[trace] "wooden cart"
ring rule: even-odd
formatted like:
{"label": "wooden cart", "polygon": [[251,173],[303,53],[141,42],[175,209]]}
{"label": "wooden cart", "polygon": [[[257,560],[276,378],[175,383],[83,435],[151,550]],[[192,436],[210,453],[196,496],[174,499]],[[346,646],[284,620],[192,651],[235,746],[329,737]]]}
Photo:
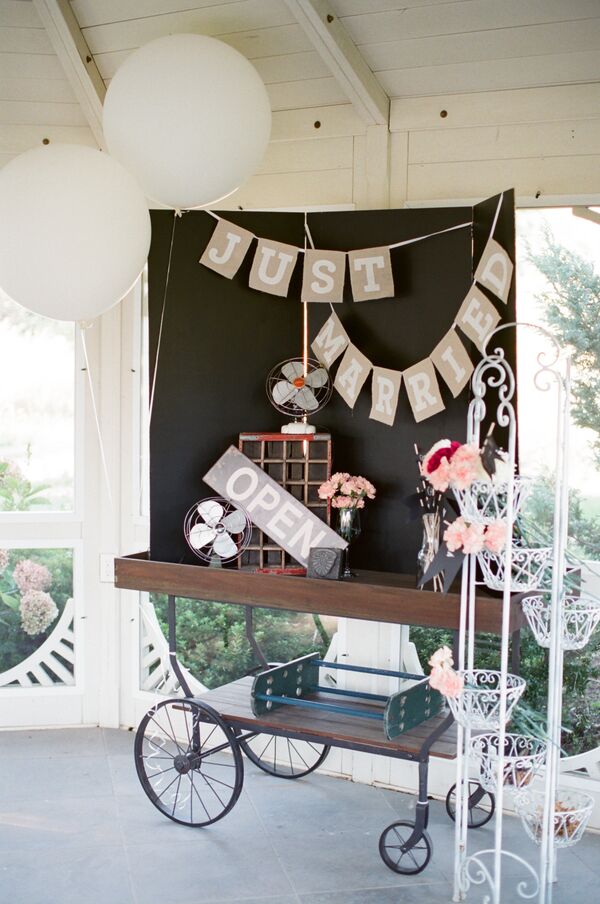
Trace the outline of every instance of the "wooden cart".
{"label": "wooden cart", "polygon": [[[145,792],[155,806],[169,818],[188,825],[205,826],[225,816],[235,804],[243,787],[243,752],[259,769],[283,779],[299,779],[320,766],[333,746],[418,762],[419,788],[414,822],[396,821],[383,830],[378,847],[386,866],[402,874],[420,873],[430,860],[433,845],[427,833],[428,811],[427,787],[429,755],[453,759],[456,751],[455,725],[433,696],[423,676],[323,662],[315,655],[272,667],[266,661],[251,629],[254,606],[415,625],[458,629],[459,594],[441,595],[415,589],[412,576],[360,571],[353,581],[337,582],[150,561],[146,553],[116,559],[115,587],[168,594],[170,662],[185,696],[158,702],[142,719],[135,738],[136,769]],[[176,597],[245,605],[247,636],[262,667],[257,676],[243,678],[194,698],[176,656]],[[353,670],[403,679],[406,687],[392,698],[321,685],[320,668]],[[483,595],[477,599],[476,631],[499,633],[501,628],[501,600]],[[469,801],[470,826],[483,825],[493,814],[494,799],[474,782]],[[510,616],[514,658],[518,659],[518,637],[524,619],[517,599],[513,600]],[[451,788],[446,802],[449,815],[453,817],[453,792]]]}

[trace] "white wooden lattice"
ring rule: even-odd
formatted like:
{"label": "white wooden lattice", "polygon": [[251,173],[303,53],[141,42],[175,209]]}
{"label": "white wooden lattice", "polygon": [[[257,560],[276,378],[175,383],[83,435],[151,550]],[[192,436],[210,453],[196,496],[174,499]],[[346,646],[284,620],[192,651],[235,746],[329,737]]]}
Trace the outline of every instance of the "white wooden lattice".
{"label": "white wooden lattice", "polygon": [[[163,633],[155,612],[154,607],[149,600],[142,598],[140,602],[140,690],[156,694],[171,696],[182,693],[179,682],[170,665],[168,642]],[[179,664],[194,695],[206,693],[208,688],[195,678],[185,667]]]}
{"label": "white wooden lattice", "polygon": [[74,623],[74,600],[69,598],[51,635],[41,644],[39,648],[17,665],[0,674],[0,687],[17,686],[28,688],[38,686],[51,687],[59,685],[70,686],[75,685],[75,646]]}

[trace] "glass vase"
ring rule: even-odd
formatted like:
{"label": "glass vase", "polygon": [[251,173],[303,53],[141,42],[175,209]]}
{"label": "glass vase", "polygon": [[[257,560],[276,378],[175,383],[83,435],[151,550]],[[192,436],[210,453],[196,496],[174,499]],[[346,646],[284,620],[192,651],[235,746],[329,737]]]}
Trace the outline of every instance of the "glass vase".
{"label": "glass vase", "polygon": [[[417,556],[417,584],[419,585],[423,577],[431,565],[439,549],[440,543],[441,514],[438,510],[434,512],[427,512],[422,515],[422,523],[423,531],[422,544]],[[443,591],[443,572],[434,577],[432,583],[432,589],[435,591]]]}
{"label": "glass vase", "polygon": [[357,576],[350,570],[349,559],[349,551],[351,542],[361,533],[360,513],[357,507],[338,509],[338,518],[337,531],[340,536],[347,541],[348,545],[344,551],[344,564],[342,578],[349,578]]}

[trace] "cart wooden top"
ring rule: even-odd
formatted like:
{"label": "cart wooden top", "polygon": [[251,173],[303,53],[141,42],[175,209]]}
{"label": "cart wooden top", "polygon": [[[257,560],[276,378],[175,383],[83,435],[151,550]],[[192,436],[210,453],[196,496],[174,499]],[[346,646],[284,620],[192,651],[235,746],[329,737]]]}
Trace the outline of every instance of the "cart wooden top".
{"label": "cart wooden top", "polygon": [[[446,713],[438,714],[392,740],[385,738],[382,722],[351,715],[282,706],[270,713],[256,717],[251,710],[251,691],[253,678],[245,677],[202,695],[201,701],[210,705],[233,727],[295,738],[301,738],[315,743],[342,747],[406,759],[418,759],[423,744],[435,729],[439,727],[446,717]],[[430,754],[449,759],[456,756],[456,726],[454,722],[430,748]],[[381,703],[352,700],[352,707],[357,710],[383,711]],[[305,698],[339,704],[339,697],[322,692]]]}
{"label": "cart wooden top", "polygon": [[[343,581],[321,580],[289,575],[259,574],[243,569],[216,568],[152,561],[146,552],[115,559],[115,586],[122,589],[165,593],[186,598],[354,618],[399,624],[439,627],[455,630],[459,627],[460,594],[454,592],[443,594],[416,588],[414,576],[370,571],[359,571],[354,579]],[[501,634],[502,602],[500,598],[477,592],[476,631]],[[510,632],[524,626],[524,617],[517,597],[512,597],[510,614]]]}

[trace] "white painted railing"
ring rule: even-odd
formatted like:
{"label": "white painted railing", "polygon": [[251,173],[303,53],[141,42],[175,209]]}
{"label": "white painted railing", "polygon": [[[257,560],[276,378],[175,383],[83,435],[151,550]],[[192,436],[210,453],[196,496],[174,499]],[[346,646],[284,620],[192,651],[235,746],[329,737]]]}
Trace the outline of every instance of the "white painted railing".
{"label": "white painted railing", "polygon": [[75,638],[73,625],[74,613],[74,600],[69,598],[54,629],[48,638],[41,644],[39,648],[14,667],[0,673],[0,687],[15,686],[30,688],[38,686],[51,687],[59,685],[70,686],[75,685]]}

